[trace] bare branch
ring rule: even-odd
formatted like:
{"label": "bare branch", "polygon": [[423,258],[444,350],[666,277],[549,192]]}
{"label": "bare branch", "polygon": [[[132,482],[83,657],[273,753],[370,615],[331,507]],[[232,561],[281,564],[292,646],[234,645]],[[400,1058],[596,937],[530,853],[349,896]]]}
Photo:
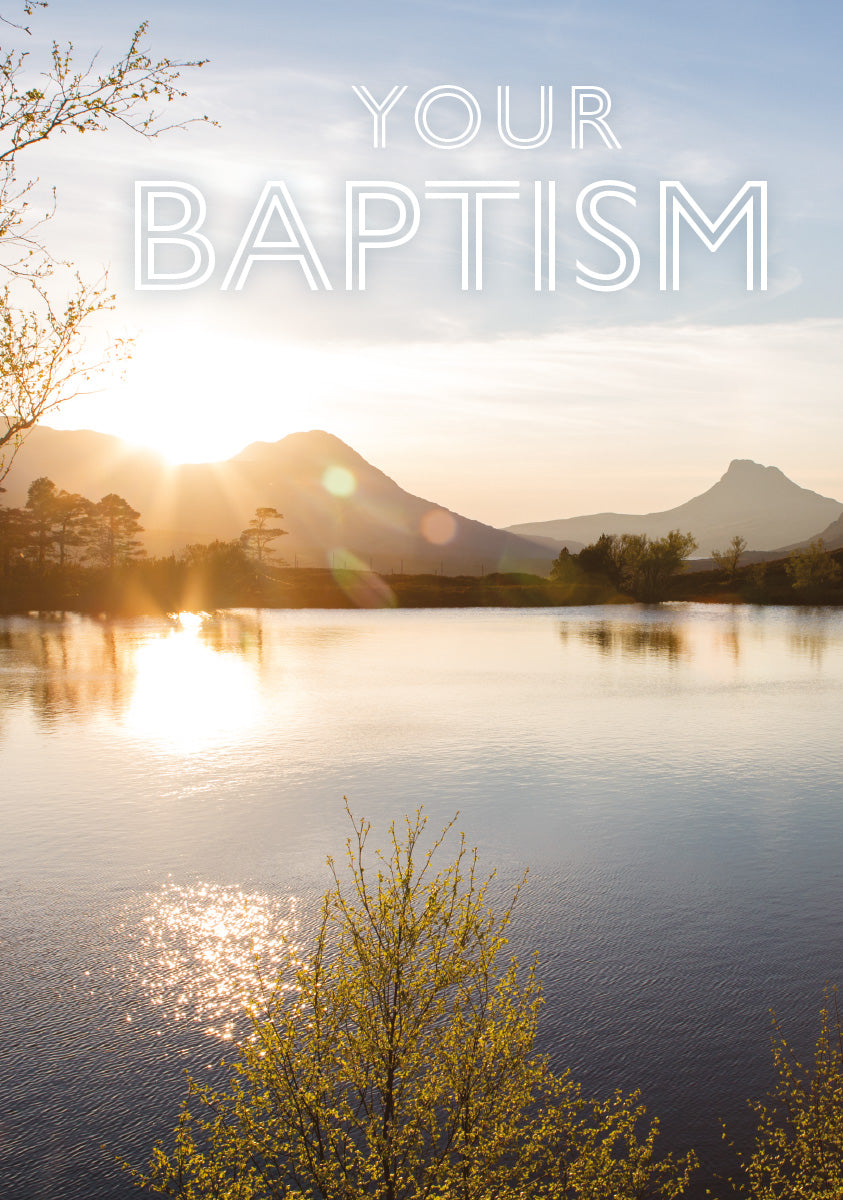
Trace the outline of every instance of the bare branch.
{"label": "bare branch", "polygon": [[[26,433],[46,414],[80,392],[86,383],[126,348],[119,341],[105,360],[89,363],[80,358],[83,327],[96,312],[113,307],[114,298],[105,292],[105,282],[87,284],[75,273],[75,290],[62,310],[55,309],[45,288],[58,267],[71,267],[55,259],[42,240],[41,229],[55,212],[55,192],[44,210],[37,212],[31,194],[36,181],[17,179],[18,155],[60,134],[101,132],[116,125],[126,127],[148,138],[198,122],[210,122],[206,115],[166,121],[165,107],[186,97],[179,80],[184,69],[202,66],[206,60],[181,61],[152,57],[146,46],[147,22],[137,26],[123,55],[105,71],[97,68],[97,55],[80,69],[73,61],[73,45],[52,44],[48,69],[34,77],[29,70],[28,51],[0,49],[0,268],[16,289],[0,290],[0,482],[4,478]],[[23,10],[28,17],[46,4],[41,0],[25,0]],[[30,29],[0,16],[4,24],[27,34]],[[20,290],[29,287],[25,304],[20,304]]]}
{"label": "bare branch", "polygon": [[126,342],[118,341],[104,358],[88,362],[79,357],[86,324],[95,313],[113,308],[114,297],[105,291],[105,280],[93,285],[84,282],[76,275],[74,292],[61,310],[57,309],[42,285],[35,280],[29,284],[30,303],[24,307],[14,304],[9,286],[0,292],[0,481],[5,477],[26,434],[45,415],[67,400],[81,394],[89,382],[127,349]]}

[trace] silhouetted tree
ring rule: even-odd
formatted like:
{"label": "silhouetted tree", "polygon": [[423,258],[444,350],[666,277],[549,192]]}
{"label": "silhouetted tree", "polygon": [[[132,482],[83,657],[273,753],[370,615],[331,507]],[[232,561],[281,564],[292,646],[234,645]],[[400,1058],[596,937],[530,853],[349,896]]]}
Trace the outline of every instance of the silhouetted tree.
{"label": "silhouetted tree", "polygon": [[667,597],[671,579],[683,569],[685,561],[696,547],[696,541],[690,533],[683,534],[678,530],[672,530],[662,538],[653,540],[644,539],[645,544],[634,560],[631,571],[631,589],[635,598],[650,603],[661,601]]}
{"label": "silhouetted tree", "polygon": [[617,588],[645,602],[655,602],[665,598],[671,578],[681,570],[685,560],[697,545],[691,533],[683,534],[678,530],[672,530],[665,537],[652,540],[643,534],[601,534],[597,541],[584,548],[575,557],[579,566],[590,573],[604,576]]}
{"label": "silhouetted tree", "polygon": [[7,510],[16,514],[13,518],[6,517],[7,525],[11,519],[21,552],[41,569],[49,562],[56,561],[60,568],[64,566],[71,550],[97,540],[99,530],[92,520],[94,504],[82,496],[59,489],[49,477],[42,476],[32,481],[28,488],[26,504],[22,510]]}
{"label": "silhouetted tree", "polygon": [[201,569],[211,565],[217,570],[224,571],[248,562],[245,547],[242,541],[236,539],[232,541],[215,540],[210,543],[190,544],[184,547],[181,557],[190,570]]}
{"label": "silhouetted tree", "polygon": [[56,495],[53,537],[59,566],[64,566],[71,552],[78,547],[83,547],[89,542],[95,506],[91,501],[76,493],[69,493],[63,489]]}
{"label": "silhouetted tree", "polygon": [[620,588],[620,574],[617,562],[617,535],[603,533],[596,541],[583,548],[575,557],[578,564],[589,574],[603,575]]}
{"label": "silhouetted tree", "polygon": [[192,544],[185,547],[181,557],[187,571],[187,602],[189,606],[226,604],[242,593],[255,578],[255,568],[249,558],[245,544],[241,540],[225,541],[216,540],[208,544]]}
{"label": "silhouetted tree", "polygon": [[551,565],[550,574],[550,579],[556,582],[567,581],[571,574],[572,564],[572,557],[567,546],[563,546],[558,556]]}
{"label": "silhouetted tree", "polygon": [[39,568],[43,568],[50,555],[50,551],[54,543],[53,530],[56,512],[56,485],[49,478],[42,476],[32,481],[29,486],[25,508],[26,530],[26,550],[29,557],[33,559]]}
{"label": "silhouetted tree", "polygon": [[648,545],[648,540],[645,535],[625,533],[621,534],[612,534],[602,533],[596,542],[583,548],[576,557],[577,563],[590,574],[604,575],[618,590],[631,590],[634,567]]}
{"label": "silhouetted tree", "polygon": [[104,565],[110,568],[140,556],[144,553],[137,535],[144,531],[139,523],[139,513],[130,506],[126,500],[118,495],[111,493],[104,497],[92,508],[92,540],[97,556]]}
{"label": "silhouetted tree", "polygon": [[747,545],[746,539],[736,533],[731,540],[727,549],[720,551],[712,550],[711,556],[717,568],[724,572],[728,580],[733,578],[738,566],[741,557]]}
{"label": "silhouetted tree", "polygon": [[[0,505],[0,573],[7,575],[14,561],[23,554],[25,545],[25,531],[26,523],[23,511],[19,508],[8,507]],[[0,488],[0,494],[6,489]]]}
{"label": "silhouetted tree", "polygon": [[256,508],[255,516],[250,520],[248,528],[241,533],[241,539],[250,549],[259,564],[262,564],[265,555],[272,552],[269,543],[279,537],[288,534],[286,530],[270,525],[271,521],[283,519],[283,514],[279,513],[276,508],[265,506]]}

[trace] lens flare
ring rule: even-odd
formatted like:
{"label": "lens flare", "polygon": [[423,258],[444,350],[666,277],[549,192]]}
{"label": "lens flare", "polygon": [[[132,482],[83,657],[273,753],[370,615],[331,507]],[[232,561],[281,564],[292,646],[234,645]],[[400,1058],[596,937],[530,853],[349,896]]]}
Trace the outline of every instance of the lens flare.
{"label": "lens flare", "polygon": [[384,608],[397,606],[396,596],[385,580],[367,567],[362,561],[349,551],[338,549],[330,553],[333,564],[332,573],[335,581],[358,608]]}
{"label": "lens flare", "polygon": [[431,545],[444,545],[450,543],[457,531],[457,524],[455,516],[446,510],[440,509],[432,509],[422,517],[420,524],[420,532]]}
{"label": "lens flare", "polygon": [[353,494],[357,488],[357,481],[353,473],[347,468],[337,465],[332,465],[326,469],[322,477],[323,487],[332,495],[339,498],[344,498]]}

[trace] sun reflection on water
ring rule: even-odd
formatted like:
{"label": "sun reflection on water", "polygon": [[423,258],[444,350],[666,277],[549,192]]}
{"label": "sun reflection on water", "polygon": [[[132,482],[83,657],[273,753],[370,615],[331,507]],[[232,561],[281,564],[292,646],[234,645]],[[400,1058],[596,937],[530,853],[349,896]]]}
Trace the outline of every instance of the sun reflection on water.
{"label": "sun reflection on water", "polygon": [[138,646],[134,655],[135,687],[123,723],[127,732],[156,740],[175,753],[188,753],[240,733],[257,722],[260,710],[257,677],[254,667],[242,655],[210,646],[201,636],[207,614],[184,612],[173,615],[174,628],[163,637],[157,636]]}
{"label": "sun reflection on water", "polygon": [[191,630],[195,630],[199,629],[207,618],[207,614],[203,612],[195,612],[183,611],[173,615],[175,622],[176,620],[182,629]]}
{"label": "sun reflection on water", "polygon": [[259,1000],[262,986],[287,990],[293,986],[292,978],[279,979],[283,965],[297,959],[299,921],[295,896],[284,900],[261,893],[247,893],[239,889],[207,883],[188,887],[168,883],[157,893],[148,895],[149,909],[142,922],[131,961],[130,975],[167,1020],[199,1022],[208,1035],[228,1040],[235,1037],[246,1011]]}

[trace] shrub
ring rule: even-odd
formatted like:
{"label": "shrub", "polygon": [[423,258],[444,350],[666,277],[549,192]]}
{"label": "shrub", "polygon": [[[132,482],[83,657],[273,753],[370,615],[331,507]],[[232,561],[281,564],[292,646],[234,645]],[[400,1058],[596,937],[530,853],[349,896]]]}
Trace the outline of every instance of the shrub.
{"label": "shrub", "polygon": [[219,1091],[191,1080],[171,1153],[157,1146],[147,1173],[133,1172],[140,1183],[154,1191],[196,1200],[201,1197],[349,1200],[517,1200],[634,1200],[682,1195],[695,1159],[656,1158],[657,1122],[648,1120],[637,1093],[587,1100],[568,1073],[556,1074],[534,1046],[541,993],[534,965],[522,972],[514,960],[499,968],[512,906],[496,917],[486,904],[487,881],[478,880],[476,859],[461,840],[455,860],[436,873],[432,865],[447,832],[425,853],[420,845],[426,821],[418,814],[399,837],[392,826],[390,853],[367,863],[368,823],[356,822],[349,844],[346,883],[332,866],[334,884],[324,897],[315,948],[252,1008],[252,1034],[241,1046],[227,1087]]}

